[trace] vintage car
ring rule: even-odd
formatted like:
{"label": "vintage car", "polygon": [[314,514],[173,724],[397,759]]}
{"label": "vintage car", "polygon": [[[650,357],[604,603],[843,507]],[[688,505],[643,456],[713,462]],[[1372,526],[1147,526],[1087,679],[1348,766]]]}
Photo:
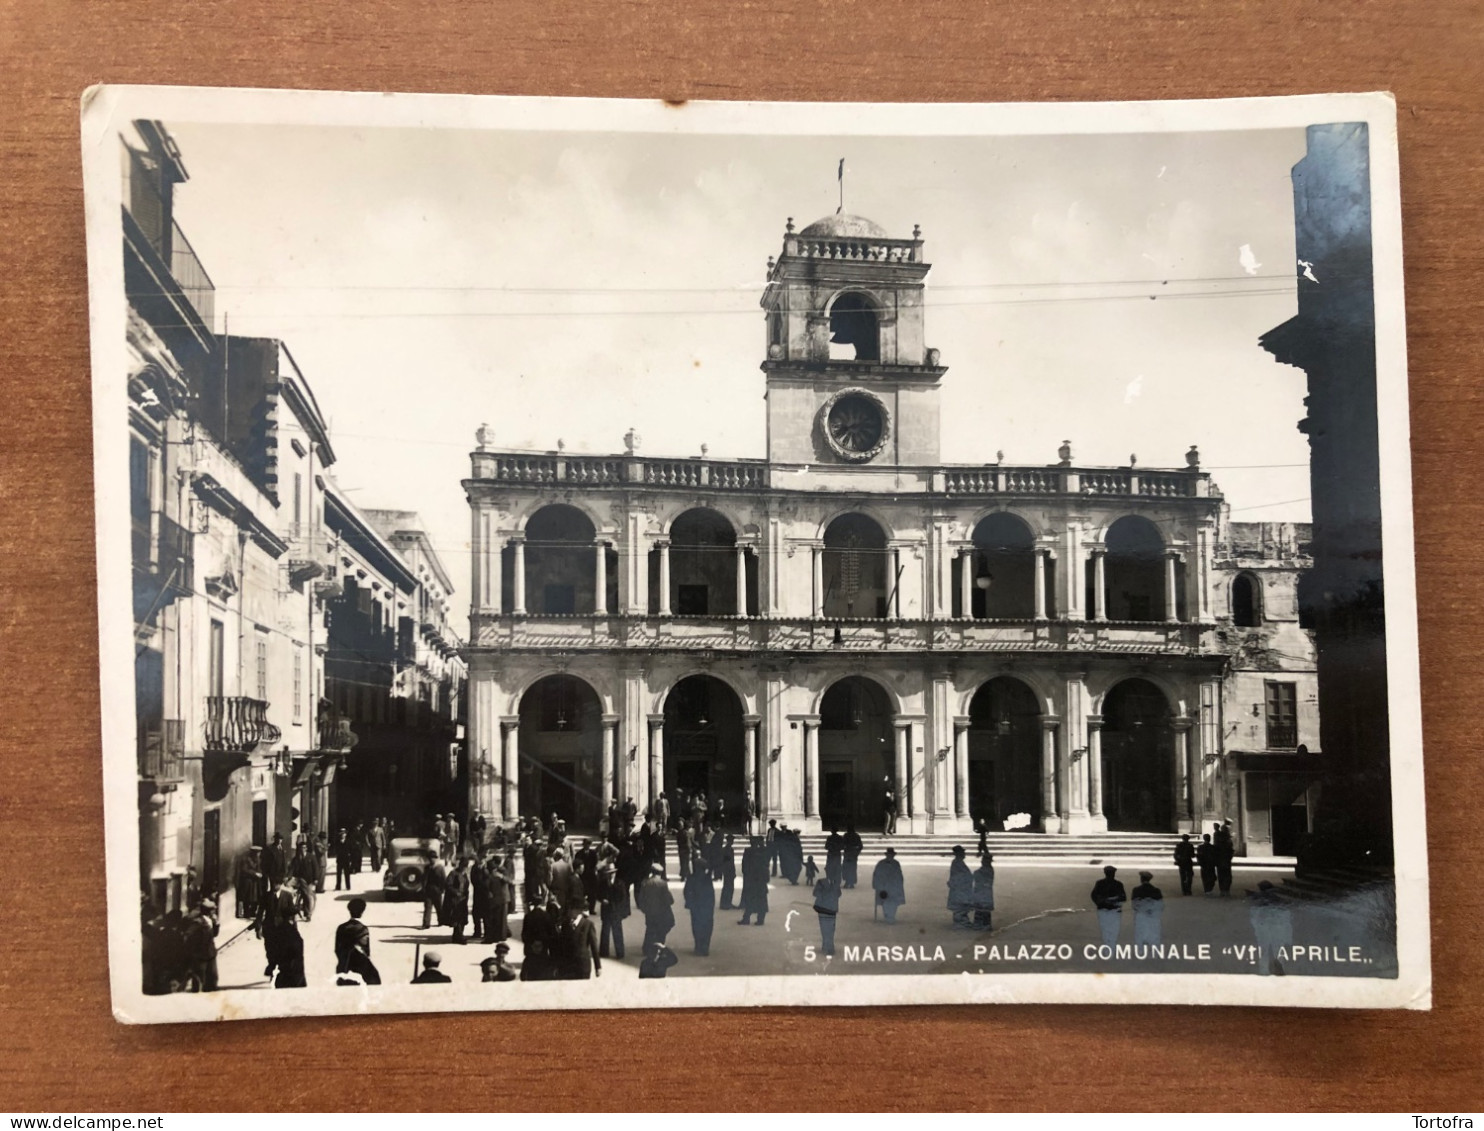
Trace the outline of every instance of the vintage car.
{"label": "vintage car", "polygon": [[384,878],[384,897],[393,900],[422,898],[425,873],[430,864],[439,858],[440,842],[435,838],[395,838],[390,842],[387,867]]}

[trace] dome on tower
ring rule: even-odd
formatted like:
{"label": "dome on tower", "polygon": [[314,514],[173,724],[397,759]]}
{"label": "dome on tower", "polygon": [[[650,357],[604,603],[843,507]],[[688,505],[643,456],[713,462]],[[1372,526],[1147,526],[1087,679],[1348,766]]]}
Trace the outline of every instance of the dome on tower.
{"label": "dome on tower", "polygon": [[874,222],[866,218],[849,214],[837,213],[817,220],[804,228],[799,234],[804,237],[817,238],[890,238],[886,230]]}

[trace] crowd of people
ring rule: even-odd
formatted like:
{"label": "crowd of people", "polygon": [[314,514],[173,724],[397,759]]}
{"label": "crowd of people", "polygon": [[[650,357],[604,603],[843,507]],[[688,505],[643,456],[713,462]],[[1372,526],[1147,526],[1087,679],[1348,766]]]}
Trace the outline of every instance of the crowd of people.
{"label": "crowd of people", "polygon": [[[625,959],[633,938],[626,925],[636,914],[642,918],[640,978],[662,977],[682,959],[670,942],[680,911],[688,920],[691,956],[709,957],[719,913],[739,913],[738,926],[766,924],[771,880],[805,886],[812,898],[823,956],[833,956],[843,893],[859,886],[863,841],[853,827],[831,829],[825,840],[823,868],[803,850],[800,834],[776,818],[761,822],[750,797],[730,811],[723,800],[677,791],[660,795],[642,815],[631,799],[611,801],[598,836],[570,837],[559,815],[525,817],[509,828],[473,812],[465,829],[452,813],[436,814],[430,828],[437,845],[422,871],[423,931],[448,930],[452,946],[481,943],[495,950],[480,966],[484,981],[582,980],[601,977],[604,959]],[[280,834],[247,852],[239,866],[235,888],[237,913],[264,945],[264,973],[278,989],[306,985],[304,942],[298,924],[311,920],[333,856],[339,891],[368,861],[378,872],[387,859],[396,826],[378,817],[335,833],[299,837],[290,855]],[[203,893],[191,868],[179,909],[162,914],[146,899],[142,911],[147,992],[209,991],[217,988],[217,939],[221,928],[215,893]],[[1145,871],[1130,897],[1110,865],[1090,895],[1105,945],[1118,940],[1125,905],[1133,910],[1135,944],[1160,942],[1164,895]],[[995,908],[995,867],[982,832],[974,868],[963,845],[953,848],[947,876],[947,906],[954,928],[990,932]],[[1230,824],[1224,822],[1195,842],[1184,834],[1172,852],[1184,896],[1192,894],[1197,870],[1206,895],[1230,896],[1234,848]],[[380,983],[361,897],[354,897],[335,933],[336,981],[344,985]],[[872,917],[891,925],[906,902],[905,877],[895,849],[889,846],[871,870]],[[427,951],[413,981],[421,985],[448,981],[439,952]],[[1258,897],[1264,926],[1282,919],[1268,886]],[[524,957],[518,967],[509,961],[515,914]],[[670,886],[672,874],[679,883],[679,901]]]}

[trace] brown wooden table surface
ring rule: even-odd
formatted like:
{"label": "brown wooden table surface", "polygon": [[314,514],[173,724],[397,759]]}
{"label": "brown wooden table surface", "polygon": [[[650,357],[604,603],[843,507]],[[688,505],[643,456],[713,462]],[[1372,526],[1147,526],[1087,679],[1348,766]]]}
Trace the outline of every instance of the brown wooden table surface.
{"label": "brown wooden table surface", "polygon": [[[417,3],[413,0],[190,2],[0,0],[0,690],[0,861],[0,1108],[19,1110],[572,1108],[1065,1108],[1478,1110],[1484,1090],[1484,1028],[1481,1023],[1481,749],[1471,642],[1480,639],[1480,555],[1470,540],[1484,515],[1479,332],[1484,313],[1483,9],[1478,3],[1148,2],[1063,4],[1041,0],[933,0],[912,4],[746,0]],[[1390,89],[1399,99],[1433,918],[1435,1011],[1429,1013],[1106,1007],[922,1008],[424,1016],[322,1019],[143,1028],[116,1025],[108,1008],[103,881],[86,285],[78,131],[79,93],[93,82],[716,99],[951,101],[1155,99]]]}

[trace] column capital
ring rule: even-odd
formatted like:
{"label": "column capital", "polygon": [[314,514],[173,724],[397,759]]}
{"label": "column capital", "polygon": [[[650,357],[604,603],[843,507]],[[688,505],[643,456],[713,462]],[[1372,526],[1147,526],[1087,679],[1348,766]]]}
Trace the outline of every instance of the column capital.
{"label": "column capital", "polygon": [[970,728],[972,724],[972,718],[969,716],[955,716],[953,719],[953,724],[955,731],[964,731]]}
{"label": "column capital", "polygon": [[1043,715],[1040,719],[1040,723],[1043,731],[1052,731],[1058,729],[1061,724],[1061,720],[1058,716],[1048,715]]}
{"label": "column capital", "polygon": [[502,730],[506,730],[517,729],[520,724],[520,716],[504,716],[499,719],[499,724]]}
{"label": "column capital", "polygon": [[1171,728],[1177,732],[1184,732],[1188,731],[1192,728],[1194,721],[1192,718],[1182,716],[1171,719],[1170,724]]}
{"label": "column capital", "polygon": [[606,729],[615,729],[621,720],[621,716],[617,714],[605,714],[601,716],[602,725]]}
{"label": "column capital", "polygon": [[817,715],[798,715],[794,716],[789,716],[790,721],[796,721],[802,724],[806,730],[818,728],[821,724],[821,716]]}
{"label": "column capital", "polygon": [[671,542],[668,535],[654,537],[651,541],[651,546],[657,549],[668,550],[671,546]]}
{"label": "column capital", "polygon": [[508,536],[507,541],[511,546],[520,545],[524,545],[526,538],[524,532],[511,532]]}
{"label": "column capital", "polygon": [[663,727],[666,717],[662,714],[652,714],[647,716],[648,727],[652,730]]}
{"label": "column capital", "polygon": [[755,714],[744,714],[742,717],[743,724],[747,726],[755,726],[762,721],[762,716]]}
{"label": "column capital", "polygon": [[1105,720],[1103,716],[1095,714],[1089,714],[1086,719],[1086,725],[1091,730],[1098,730],[1102,728]]}

